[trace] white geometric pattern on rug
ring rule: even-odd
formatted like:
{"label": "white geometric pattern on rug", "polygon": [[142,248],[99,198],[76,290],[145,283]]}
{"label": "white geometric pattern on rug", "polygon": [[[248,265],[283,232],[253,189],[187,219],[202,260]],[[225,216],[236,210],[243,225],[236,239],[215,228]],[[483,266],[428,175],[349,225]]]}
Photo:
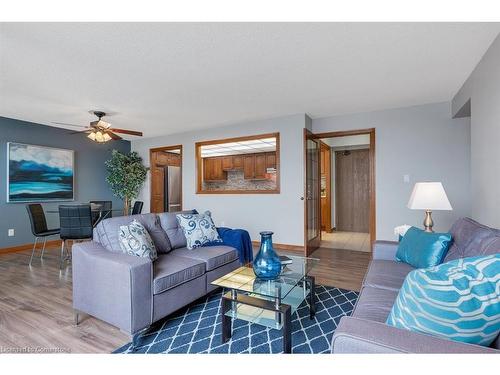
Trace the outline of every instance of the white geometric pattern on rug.
{"label": "white geometric pattern on rug", "polygon": [[[226,344],[221,342],[220,304],[222,292],[218,292],[207,297],[203,302],[195,304],[171,317],[159,322],[152,327],[149,332],[141,336],[138,341],[138,347],[134,353],[282,353],[282,339],[281,330],[272,329],[237,319],[233,321],[232,337]],[[316,290],[317,299],[316,306],[316,316],[310,320],[308,303],[303,302],[292,316],[292,353],[329,353],[331,339],[341,317],[351,314],[358,296],[357,292],[317,285]],[[114,351],[116,353],[131,353],[130,343]]]}

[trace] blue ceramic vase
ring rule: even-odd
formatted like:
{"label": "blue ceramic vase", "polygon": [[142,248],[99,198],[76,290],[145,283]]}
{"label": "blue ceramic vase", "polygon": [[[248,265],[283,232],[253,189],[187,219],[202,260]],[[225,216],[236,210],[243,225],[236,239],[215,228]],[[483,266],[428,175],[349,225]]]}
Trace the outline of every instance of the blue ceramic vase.
{"label": "blue ceramic vase", "polygon": [[253,263],[253,269],[256,276],[260,279],[267,280],[271,280],[275,279],[280,275],[281,271],[281,262],[276,252],[274,251],[272,243],[272,238],[273,232],[266,231],[264,232],[260,232],[261,238],[261,243],[259,251],[256,256]]}

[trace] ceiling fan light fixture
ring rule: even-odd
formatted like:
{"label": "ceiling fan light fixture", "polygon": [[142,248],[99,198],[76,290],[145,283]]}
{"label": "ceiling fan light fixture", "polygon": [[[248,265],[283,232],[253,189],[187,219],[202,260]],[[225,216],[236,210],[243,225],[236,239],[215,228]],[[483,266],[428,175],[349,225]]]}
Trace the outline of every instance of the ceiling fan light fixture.
{"label": "ceiling fan light fixture", "polygon": [[90,133],[86,136],[93,141],[96,141],[96,134],[93,132]]}
{"label": "ceiling fan light fixture", "polygon": [[100,143],[104,143],[105,142],[104,139],[103,133],[100,131],[99,131],[95,132],[95,134],[96,142]]}
{"label": "ceiling fan light fixture", "polygon": [[111,137],[107,132],[105,132],[103,136],[104,142],[107,142],[113,139]]}

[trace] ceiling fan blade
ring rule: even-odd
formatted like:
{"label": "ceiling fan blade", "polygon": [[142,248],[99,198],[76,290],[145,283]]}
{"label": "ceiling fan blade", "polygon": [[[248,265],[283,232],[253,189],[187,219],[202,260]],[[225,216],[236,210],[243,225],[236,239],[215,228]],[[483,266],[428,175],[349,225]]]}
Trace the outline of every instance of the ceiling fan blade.
{"label": "ceiling fan blade", "polygon": [[139,136],[143,136],[143,134],[142,132],[129,130],[116,128],[110,128],[109,130],[117,133],[121,133],[131,135]]}
{"label": "ceiling fan blade", "polygon": [[110,137],[114,140],[122,140],[123,138],[114,133],[110,131],[108,131],[107,134],[109,134]]}
{"label": "ceiling fan blade", "polygon": [[77,131],[70,132],[70,135],[85,133],[87,133],[91,132],[91,129],[85,129],[87,130]]}
{"label": "ceiling fan blade", "polygon": [[84,128],[87,127],[83,125],[69,124],[71,123],[55,122],[52,121],[51,123],[61,125],[67,126],[80,127]]}

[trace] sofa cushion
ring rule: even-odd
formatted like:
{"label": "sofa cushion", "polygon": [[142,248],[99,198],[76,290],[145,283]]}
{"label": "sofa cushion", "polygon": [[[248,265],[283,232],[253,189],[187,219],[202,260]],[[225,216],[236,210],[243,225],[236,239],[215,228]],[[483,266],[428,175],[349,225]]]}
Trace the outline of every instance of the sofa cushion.
{"label": "sofa cushion", "polygon": [[134,220],[136,220],[144,226],[153,241],[158,253],[166,253],[171,250],[171,246],[168,237],[161,227],[156,214],[150,214],[144,214],[125,216],[115,217],[103,220],[96,227],[94,233],[97,233],[98,238],[97,239],[108,251],[117,252],[122,252],[119,243],[120,226],[128,225]]}
{"label": "sofa cushion", "polygon": [[379,260],[375,259],[371,261],[362,286],[368,286],[383,289],[398,291],[401,287],[407,274],[413,270],[413,267],[405,263],[387,260]]}
{"label": "sofa cushion", "polygon": [[171,248],[174,249],[186,247],[187,241],[182,229],[179,225],[177,220],[176,215],[182,213],[189,214],[196,213],[196,210],[185,210],[187,211],[173,212],[167,212],[158,214],[159,219],[161,227],[167,235],[171,245]]}
{"label": "sofa cushion", "polygon": [[392,308],[395,300],[398,294],[398,291],[377,288],[366,286],[364,286],[361,291],[354,310],[352,314],[353,317],[379,322],[385,323]]}
{"label": "sofa cushion", "polygon": [[205,262],[189,258],[173,255],[169,253],[160,256],[153,264],[153,293],[156,295],[201,276],[205,273]]}
{"label": "sofa cushion", "polygon": [[[475,221],[469,218],[461,218],[454,223],[450,231],[453,237],[453,242],[444,260],[446,262],[456,259],[491,254],[500,252],[500,230],[490,228]],[[489,239],[489,241],[482,242],[487,239]],[[495,240],[497,241],[495,245]]]}
{"label": "sofa cushion", "polygon": [[237,251],[233,247],[227,246],[210,246],[208,247],[202,247],[190,250],[186,247],[178,249],[172,251],[172,254],[175,255],[189,258],[205,262],[207,272],[239,259]]}

